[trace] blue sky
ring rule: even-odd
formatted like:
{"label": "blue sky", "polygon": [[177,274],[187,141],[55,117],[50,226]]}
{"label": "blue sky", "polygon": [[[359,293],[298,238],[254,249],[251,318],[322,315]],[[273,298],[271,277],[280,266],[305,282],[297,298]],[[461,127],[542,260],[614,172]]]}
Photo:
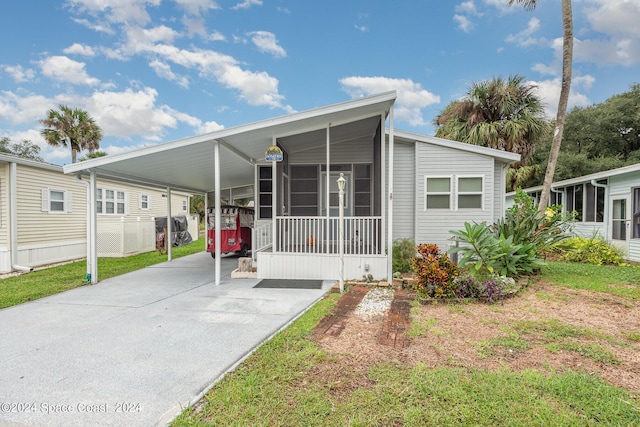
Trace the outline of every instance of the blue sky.
{"label": "blue sky", "polygon": [[[560,87],[561,29],[560,0],[540,0],[536,11],[526,11],[520,6],[507,7],[507,0],[398,0],[394,1],[350,0],[25,0],[3,2],[0,8],[0,137],[8,136],[14,143],[26,139],[41,146],[44,160],[57,164],[70,163],[70,149],[48,147],[40,135],[40,121],[48,110],[62,104],[87,110],[105,132],[100,148],[110,154],[239,125],[394,89],[398,92],[394,125],[401,130],[433,135],[432,119],[450,102],[464,95],[471,82],[519,73],[536,85],[550,116],[554,116]],[[640,0],[573,0],[575,44],[573,81],[570,106],[587,106],[624,91],[640,80]]]}

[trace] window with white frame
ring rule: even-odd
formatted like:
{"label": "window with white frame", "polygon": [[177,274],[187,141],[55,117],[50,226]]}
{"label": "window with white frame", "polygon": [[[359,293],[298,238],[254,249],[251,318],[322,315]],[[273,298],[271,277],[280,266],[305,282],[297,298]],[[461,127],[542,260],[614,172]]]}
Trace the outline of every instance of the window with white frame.
{"label": "window with white frame", "polygon": [[483,178],[477,176],[475,177],[458,177],[457,194],[457,209],[482,209],[483,182]]}
{"label": "window with white frame", "polygon": [[184,200],[182,202],[182,209],[185,213],[186,212],[188,211],[188,207],[187,202],[188,201]]}
{"label": "window with white frame", "polygon": [[431,177],[425,176],[425,199],[424,208],[425,210],[436,209],[451,209],[451,177]]}
{"label": "window with white frame", "polygon": [[96,194],[96,209],[98,214],[117,215],[124,215],[126,212],[126,192],[117,190],[98,188]]}
{"label": "window with white frame", "polygon": [[52,213],[70,213],[72,206],[72,200],[71,192],[63,190],[53,189],[42,189],[42,211]]}
{"label": "window with white frame", "polygon": [[139,208],[142,210],[149,210],[150,208],[150,200],[149,195],[145,194],[141,194],[140,196],[139,203]]}

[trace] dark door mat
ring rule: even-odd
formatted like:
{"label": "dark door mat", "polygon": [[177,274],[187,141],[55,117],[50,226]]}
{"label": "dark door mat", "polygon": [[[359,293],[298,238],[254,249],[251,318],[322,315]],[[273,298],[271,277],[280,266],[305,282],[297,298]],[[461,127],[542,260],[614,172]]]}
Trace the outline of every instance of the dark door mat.
{"label": "dark door mat", "polygon": [[295,289],[322,289],[323,280],[306,280],[284,279],[262,279],[258,284],[253,287],[256,288],[272,288]]}

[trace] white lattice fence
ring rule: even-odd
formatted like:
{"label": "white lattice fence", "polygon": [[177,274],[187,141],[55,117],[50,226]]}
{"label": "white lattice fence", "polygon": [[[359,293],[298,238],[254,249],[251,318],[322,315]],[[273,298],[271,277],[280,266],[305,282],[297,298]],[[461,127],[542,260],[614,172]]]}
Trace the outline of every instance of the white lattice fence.
{"label": "white lattice fence", "polygon": [[110,219],[100,218],[98,222],[98,234],[97,238],[98,256],[105,257],[122,257],[155,250],[155,221],[151,219],[127,218],[126,217]]}

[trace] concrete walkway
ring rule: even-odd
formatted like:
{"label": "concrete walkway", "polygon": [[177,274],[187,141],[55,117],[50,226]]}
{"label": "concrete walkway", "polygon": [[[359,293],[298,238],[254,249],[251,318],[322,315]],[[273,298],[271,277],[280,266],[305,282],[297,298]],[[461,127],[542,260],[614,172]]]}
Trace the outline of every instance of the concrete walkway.
{"label": "concrete walkway", "polygon": [[332,283],[325,282],[322,290],[253,289],[256,279],[229,279],[230,273],[237,265],[237,257],[222,258],[222,285],[213,285],[214,262],[208,253],[200,253],[102,281],[96,285],[83,287],[0,311],[0,425],[73,426],[145,426],[163,425],[169,422],[218,378],[261,343],[309,307],[328,291]]}

